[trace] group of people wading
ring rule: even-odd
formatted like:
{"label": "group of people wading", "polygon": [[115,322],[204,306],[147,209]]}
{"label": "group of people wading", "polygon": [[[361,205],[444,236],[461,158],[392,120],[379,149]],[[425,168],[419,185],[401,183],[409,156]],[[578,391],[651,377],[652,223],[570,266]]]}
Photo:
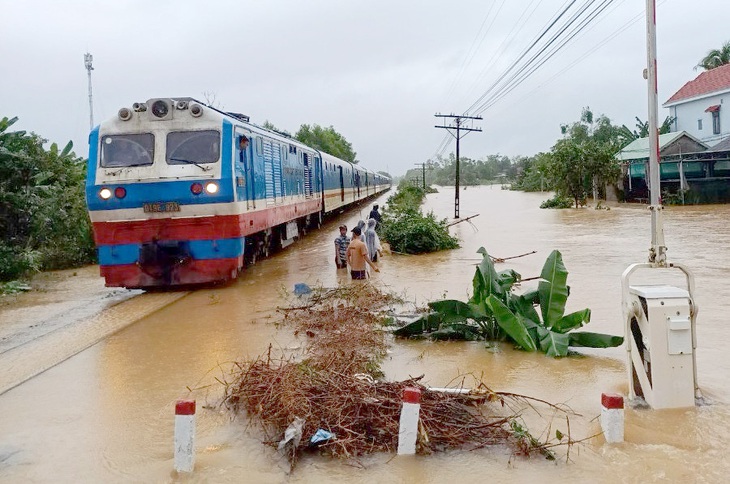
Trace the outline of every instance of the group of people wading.
{"label": "group of people wading", "polygon": [[381,217],[378,211],[378,206],[376,203],[368,216],[367,228],[363,220],[359,221],[356,227],[351,230],[352,238],[348,237],[346,224],[339,227],[340,234],[335,240],[335,261],[338,269],[345,269],[349,266],[352,279],[366,279],[368,264],[375,272],[379,272],[379,268],[374,264],[381,253],[380,241],[375,229]]}

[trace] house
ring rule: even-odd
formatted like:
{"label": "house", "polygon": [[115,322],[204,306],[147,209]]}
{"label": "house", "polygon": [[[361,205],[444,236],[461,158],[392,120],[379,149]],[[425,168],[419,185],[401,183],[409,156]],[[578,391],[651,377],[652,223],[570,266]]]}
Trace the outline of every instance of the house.
{"label": "house", "polygon": [[[664,103],[663,107],[669,108],[671,117],[675,119],[672,126],[672,132],[685,131],[701,141],[711,146],[715,145],[725,139],[730,139],[730,63],[701,73],[693,80],[688,82]],[[729,101],[726,106],[725,100]]]}
{"label": "house", "polygon": [[[676,189],[680,187],[687,188],[687,179],[706,179],[708,175],[708,166],[701,162],[695,162],[699,153],[705,152],[709,146],[685,131],[663,134],[659,136],[660,168],[660,173],[662,188],[669,187]],[[624,193],[627,200],[645,201],[649,199],[648,187],[649,183],[647,168],[650,150],[648,137],[636,139],[615,155],[621,166]],[[694,162],[684,162],[685,158]]]}

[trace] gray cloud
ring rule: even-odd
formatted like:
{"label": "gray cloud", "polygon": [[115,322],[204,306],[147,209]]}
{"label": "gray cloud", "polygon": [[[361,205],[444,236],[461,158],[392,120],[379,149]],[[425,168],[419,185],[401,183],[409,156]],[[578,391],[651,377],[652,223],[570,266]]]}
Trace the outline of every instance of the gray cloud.
{"label": "gray cloud", "polygon": [[[475,0],[448,3],[433,0],[392,2],[292,1],[124,1],[110,2],[37,0],[28,2],[5,2],[0,19],[0,116],[20,116],[19,128],[31,130],[61,145],[73,139],[77,154],[87,155],[88,104],[83,55],[87,50],[94,55],[95,122],[114,116],[119,108],[150,97],[187,95],[202,98],[204,92],[213,92],[224,108],[247,113],[259,124],[268,119],[281,128],[294,131],[303,123],[332,125],[352,142],[360,160],[374,169],[388,169],[397,174],[433,155],[445,133],[434,128],[434,112],[461,112],[492,84],[562,4],[562,0],[541,1],[531,18],[509,43],[504,40],[519,29],[519,18],[531,3]],[[491,153],[530,155],[549,148],[559,137],[559,124],[575,121],[585,105],[617,122],[633,126],[635,116],[646,118],[646,85],[640,74],[646,61],[643,18],[570,69],[565,68],[643,11],[644,2],[616,1],[603,19],[483,115],[483,133],[471,133],[462,143],[462,154],[476,159]],[[665,0],[658,7],[659,97],[663,101],[699,73],[692,68],[708,50],[730,39],[727,29],[707,19],[730,18],[730,5],[724,0],[707,0],[690,9],[685,2]],[[489,10],[486,25],[492,25],[468,64],[464,62]]]}

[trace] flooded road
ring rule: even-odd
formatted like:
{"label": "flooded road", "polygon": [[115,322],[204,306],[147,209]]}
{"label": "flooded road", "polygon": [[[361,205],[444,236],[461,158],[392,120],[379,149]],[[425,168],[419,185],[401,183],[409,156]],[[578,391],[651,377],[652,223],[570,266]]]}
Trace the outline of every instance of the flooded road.
{"label": "flooded road", "polygon": [[[485,480],[595,482],[724,482],[730,469],[725,447],[730,440],[730,362],[726,356],[730,261],[730,206],[672,207],[665,210],[665,232],[669,260],[684,263],[695,272],[699,311],[697,364],[700,388],[713,404],[691,409],[663,411],[626,410],[626,443],[608,446],[599,437],[572,449],[569,462],[515,459],[503,448],[392,459],[391,454],[366,457],[357,464],[312,457],[304,458],[290,477],[275,451],[261,444],[259,435],[240,417],[234,420],[216,407],[223,388],[215,379],[223,379],[232,361],[265,353],[268,347],[293,348],[300,344],[286,327],[278,326],[273,308],[284,303],[282,292],[300,282],[333,286],[342,281],[333,264],[333,241],[338,223],[353,225],[371,209],[369,205],[341,216],[287,250],[250,268],[243,277],[228,287],[197,290],[0,396],[0,482],[443,482],[458,475],[461,482],[481,482]],[[497,187],[470,187],[461,194],[461,216],[481,215],[453,227],[462,248],[423,256],[385,256],[373,281],[421,303],[446,296],[466,300],[481,245],[495,257],[507,257],[534,251],[538,253],[497,265],[497,269],[513,268],[525,278],[537,276],[551,249],[561,250],[571,288],[567,311],[591,307],[593,318],[586,330],[622,335],[620,275],[630,263],[645,262],[650,241],[649,212],[642,206],[615,206],[610,210],[539,210],[539,203],[550,195],[503,191]],[[581,351],[586,357],[557,359],[515,351],[504,345],[498,353],[486,350],[483,343],[395,341],[383,368],[389,380],[424,374],[426,383],[442,387],[463,374],[477,374],[494,390],[520,393],[569,406],[581,416],[570,419],[574,439],[599,433],[600,394],[609,391],[628,392],[624,348]],[[172,474],[172,443],[174,404],[177,399],[194,397],[198,402],[196,467],[193,476],[179,477]],[[440,193],[429,195],[425,207],[441,217],[453,216],[453,189],[442,188]],[[669,271],[660,281],[680,285],[684,278]]]}

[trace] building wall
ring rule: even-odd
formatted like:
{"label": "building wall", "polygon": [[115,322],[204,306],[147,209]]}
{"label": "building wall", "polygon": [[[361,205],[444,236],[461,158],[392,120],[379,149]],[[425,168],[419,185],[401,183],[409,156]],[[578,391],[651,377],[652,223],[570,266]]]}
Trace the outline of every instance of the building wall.
{"label": "building wall", "polygon": [[[676,118],[673,124],[672,132],[685,130],[693,136],[706,143],[711,147],[730,136],[730,92],[724,93],[692,100],[669,107],[670,116]],[[715,105],[721,105],[719,113],[720,121],[720,134],[714,134],[712,113],[704,111],[709,107]],[[698,120],[702,120],[702,129],[699,129]],[[728,99],[728,103],[723,102]]]}

